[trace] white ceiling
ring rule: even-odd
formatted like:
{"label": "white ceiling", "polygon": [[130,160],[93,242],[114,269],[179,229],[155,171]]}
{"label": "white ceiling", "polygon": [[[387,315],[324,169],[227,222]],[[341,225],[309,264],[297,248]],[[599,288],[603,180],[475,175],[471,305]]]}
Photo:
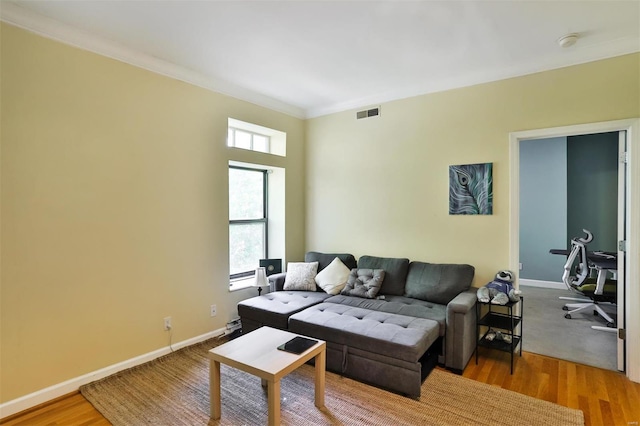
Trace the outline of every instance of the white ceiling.
{"label": "white ceiling", "polygon": [[[548,0],[528,1],[265,1],[191,1],[185,0],[151,1],[1,1],[0,8],[2,20],[62,41],[205,87],[300,117],[312,117],[348,109],[365,107],[392,100],[531,73],[640,51],[640,1],[552,1]],[[555,41],[568,32],[576,32],[581,36],[576,45],[562,50]]]}

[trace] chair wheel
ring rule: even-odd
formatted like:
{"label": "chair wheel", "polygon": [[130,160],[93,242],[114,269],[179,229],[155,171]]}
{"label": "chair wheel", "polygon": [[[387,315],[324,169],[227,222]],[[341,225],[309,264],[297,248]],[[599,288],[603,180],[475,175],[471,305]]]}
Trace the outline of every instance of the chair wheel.
{"label": "chair wheel", "polygon": [[567,319],[571,319],[571,315],[570,314],[566,314],[565,317]]}
{"label": "chair wheel", "polygon": [[562,310],[567,311],[570,309],[566,306],[564,306],[563,305]]}

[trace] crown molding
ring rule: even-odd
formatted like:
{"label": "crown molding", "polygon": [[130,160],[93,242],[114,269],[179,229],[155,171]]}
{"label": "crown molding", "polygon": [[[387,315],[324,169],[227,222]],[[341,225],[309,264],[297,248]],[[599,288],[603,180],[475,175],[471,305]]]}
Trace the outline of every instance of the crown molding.
{"label": "crown molding", "polygon": [[124,45],[59,22],[21,7],[13,2],[2,1],[0,8],[0,20],[50,39],[123,62],[164,76],[178,80],[218,93],[248,102],[301,119],[306,117],[305,111],[300,108],[261,94],[224,80],[209,76],[158,58],[139,52]]}
{"label": "crown molding", "polygon": [[640,40],[633,37],[626,37],[607,42],[590,45],[577,45],[559,55],[551,55],[545,59],[516,64],[510,67],[502,67],[480,71],[473,71],[446,80],[430,81],[422,85],[377,94],[367,97],[323,107],[307,109],[306,119],[362,108],[407,98],[486,83],[558,69],[640,52]]}

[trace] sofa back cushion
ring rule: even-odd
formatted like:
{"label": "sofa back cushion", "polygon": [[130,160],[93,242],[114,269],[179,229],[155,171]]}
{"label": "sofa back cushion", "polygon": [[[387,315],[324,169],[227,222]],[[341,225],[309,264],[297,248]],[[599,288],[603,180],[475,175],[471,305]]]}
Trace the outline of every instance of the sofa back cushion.
{"label": "sofa back cushion", "polygon": [[321,271],[325,268],[337,257],[342,261],[346,267],[350,270],[357,267],[356,260],[353,255],[344,253],[335,254],[319,253],[321,252],[310,251],[305,254],[305,262],[318,262],[318,267],[317,272]]}
{"label": "sofa back cushion", "polygon": [[387,258],[371,256],[362,256],[358,262],[358,267],[365,269],[381,269],[385,271],[384,279],[379,294],[384,295],[404,295],[409,263],[409,259],[403,258]]}
{"label": "sofa back cushion", "polygon": [[465,264],[433,264],[421,262],[411,262],[406,281],[405,296],[444,305],[448,304],[450,301],[460,293],[469,289],[473,280],[475,269],[473,266]]}

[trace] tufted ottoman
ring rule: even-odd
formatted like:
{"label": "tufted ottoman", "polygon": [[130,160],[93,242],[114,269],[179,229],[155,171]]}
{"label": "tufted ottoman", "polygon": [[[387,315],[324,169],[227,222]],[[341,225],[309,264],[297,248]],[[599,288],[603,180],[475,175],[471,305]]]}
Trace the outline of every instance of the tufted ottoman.
{"label": "tufted ottoman", "polygon": [[419,398],[421,383],[437,360],[437,351],[430,349],[439,336],[439,325],[436,321],[332,303],[320,303],[307,308],[289,317],[289,331],[321,339],[327,341],[327,369],[398,392]]}
{"label": "tufted ottoman", "polygon": [[238,303],[238,312],[242,320],[242,329],[245,334],[263,326],[264,325],[284,330],[288,330],[288,319],[290,315],[322,302],[331,295],[325,293],[305,291],[280,291],[270,293],[260,297],[256,297],[245,300]]}

